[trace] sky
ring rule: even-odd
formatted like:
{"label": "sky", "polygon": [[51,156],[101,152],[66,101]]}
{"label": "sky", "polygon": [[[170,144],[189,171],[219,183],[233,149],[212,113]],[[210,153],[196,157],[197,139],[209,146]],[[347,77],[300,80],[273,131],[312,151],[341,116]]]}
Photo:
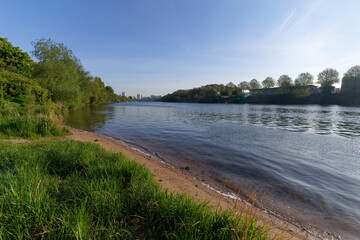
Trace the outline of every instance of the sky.
{"label": "sky", "polygon": [[54,41],[64,43],[80,59],[82,64],[91,75],[101,77],[105,84],[113,87],[116,93],[120,94],[125,91],[127,95],[164,95],[180,89],[188,89],[214,83],[225,84],[231,82],[238,84],[242,81],[249,81],[254,78],[260,82],[270,75],[276,80],[285,73],[294,79],[301,73],[309,72],[316,77],[318,73],[327,68],[335,68],[340,74],[340,78],[351,66],[360,65],[360,0],[354,0],[212,0],[89,0],[85,1],[75,0],[30,0],[0,0],[0,36],[5,37],[16,46],[27,52],[33,51],[32,42],[42,38],[50,38]]}

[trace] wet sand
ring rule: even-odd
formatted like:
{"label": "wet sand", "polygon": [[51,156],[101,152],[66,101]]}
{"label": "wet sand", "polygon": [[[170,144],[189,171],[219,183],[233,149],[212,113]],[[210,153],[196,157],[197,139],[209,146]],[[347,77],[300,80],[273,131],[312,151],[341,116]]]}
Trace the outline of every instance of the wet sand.
{"label": "wet sand", "polygon": [[[149,155],[137,151],[114,139],[76,129],[71,129],[71,133],[64,138],[84,142],[92,142],[98,144],[106,150],[114,152],[121,153],[128,158],[141,164],[150,170],[153,174],[155,179],[163,187],[174,193],[184,193],[192,197],[197,200],[204,201],[208,201],[209,205],[221,210],[232,209],[239,211],[246,211],[250,204],[246,201],[239,198],[235,199],[220,193],[203,182],[196,179],[188,174],[186,169],[178,169]],[[271,236],[281,236],[281,239],[331,239],[331,236],[321,235],[308,228],[306,229],[297,224],[293,224],[277,215],[268,211],[256,207],[252,208],[256,217],[260,220],[259,223],[272,224]]]}

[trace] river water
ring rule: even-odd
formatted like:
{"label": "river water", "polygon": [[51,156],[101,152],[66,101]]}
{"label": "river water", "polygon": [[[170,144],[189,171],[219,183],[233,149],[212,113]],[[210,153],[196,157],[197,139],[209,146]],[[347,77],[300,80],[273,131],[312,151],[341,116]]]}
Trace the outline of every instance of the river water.
{"label": "river water", "polygon": [[219,104],[155,103],[121,103],[80,110],[68,114],[64,119],[70,126],[102,134],[126,141],[143,150],[154,153],[174,166],[181,168],[189,167],[192,175],[224,192],[235,191],[246,197],[253,192],[262,197],[262,202],[265,207],[287,218],[294,218],[295,222],[308,229],[315,229],[333,234],[336,238],[349,239],[360,239],[360,108],[333,106],[292,106],[235,104],[231,105]]}

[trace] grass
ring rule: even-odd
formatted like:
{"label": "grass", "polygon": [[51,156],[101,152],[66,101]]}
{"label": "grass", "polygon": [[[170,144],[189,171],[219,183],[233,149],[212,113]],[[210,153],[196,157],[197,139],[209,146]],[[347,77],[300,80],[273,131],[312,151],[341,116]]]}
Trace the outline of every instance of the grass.
{"label": "grass", "polygon": [[61,117],[55,113],[55,110],[48,106],[34,105],[27,105],[23,106],[19,104],[13,102],[9,102],[0,100],[0,138],[16,137],[32,139],[41,137],[58,136],[64,135],[68,131],[62,125]]}
{"label": "grass", "polygon": [[269,228],[258,226],[252,216],[242,217],[231,211],[218,211],[185,195],[175,195],[163,190],[154,180],[150,172],[139,164],[125,158],[120,154],[107,152],[95,144],[78,142],[67,140],[50,140],[26,144],[12,144],[5,142],[0,142],[0,239],[270,239],[267,235]]}

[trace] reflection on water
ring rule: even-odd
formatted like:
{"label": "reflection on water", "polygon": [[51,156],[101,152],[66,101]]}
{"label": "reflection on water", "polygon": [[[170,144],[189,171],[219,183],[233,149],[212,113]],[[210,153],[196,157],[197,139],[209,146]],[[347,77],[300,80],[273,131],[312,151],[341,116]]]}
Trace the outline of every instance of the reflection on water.
{"label": "reflection on water", "polygon": [[[360,137],[360,111],[356,108],[347,108],[336,106],[325,107],[315,106],[294,106],[296,107],[268,105],[270,106],[248,105],[242,105],[238,109],[234,109],[238,112],[233,113],[229,112],[224,113],[215,111],[205,112],[186,112],[179,117],[190,118],[193,120],[202,119],[217,121],[238,122],[245,125],[265,126],[266,127],[295,132],[309,132],[324,135],[336,134],[337,135],[347,137]],[[327,110],[322,109],[327,107]]]}
{"label": "reflection on water", "polygon": [[85,109],[67,114],[65,121],[73,127],[97,132],[134,143],[158,154],[176,167],[190,166],[192,173],[201,179],[223,183],[227,187],[231,186],[245,194],[259,186],[267,190],[264,203],[272,209],[289,217],[296,216],[296,220],[321,226],[328,230],[341,232],[348,240],[360,235],[360,160],[360,108],[332,106],[315,106],[240,105],[147,103],[126,103]]}
{"label": "reflection on water", "polygon": [[114,116],[114,108],[110,106],[102,105],[98,105],[100,106],[88,107],[84,108],[74,111],[66,113],[64,117],[65,122],[72,127],[86,130],[90,131],[94,131],[102,128],[107,121],[111,121]]}

